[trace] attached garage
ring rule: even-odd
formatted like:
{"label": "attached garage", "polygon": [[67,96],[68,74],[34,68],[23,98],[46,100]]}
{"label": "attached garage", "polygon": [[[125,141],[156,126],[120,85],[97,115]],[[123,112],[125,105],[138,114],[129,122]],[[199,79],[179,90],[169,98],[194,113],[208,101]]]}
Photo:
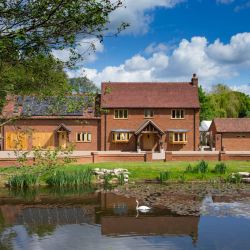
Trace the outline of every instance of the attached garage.
{"label": "attached garage", "polygon": [[28,134],[24,132],[15,132],[11,131],[6,133],[5,150],[27,150],[28,148]]}
{"label": "attached garage", "polygon": [[35,148],[50,149],[54,148],[54,133],[52,132],[33,132],[32,135],[32,147]]}

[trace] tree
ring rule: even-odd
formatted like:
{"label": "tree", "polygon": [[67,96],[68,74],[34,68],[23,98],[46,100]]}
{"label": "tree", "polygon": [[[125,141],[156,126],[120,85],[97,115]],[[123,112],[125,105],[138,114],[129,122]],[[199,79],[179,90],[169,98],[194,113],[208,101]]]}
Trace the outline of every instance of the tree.
{"label": "tree", "polygon": [[100,89],[90,80],[85,76],[86,77],[71,78],[70,77],[69,82],[72,87],[76,92],[83,93],[99,93],[100,91]]}
{"label": "tree", "polygon": [[[100,1],[98,0],[76,0],[72,1],[64,0],[2,0],[0,4],[0,54],[3,53],[8,56],[8,61],[12,61],[31,54],[49,52],[53,49],[62,49],[66,47],[71,48],[73,53],[79,39],[92,37],[96,37],[102,41],[104,36],[107,31],[107,25],[109,21],[109,16],[113,11],[122,6],[122,0],[113,1],[107,0]],[[123,22],[117,29],[117,33],[128,25]]]}
{"label": "tree", "polygon": [[[76,0],[72,1],[64,0],[2,0],[0,4],[0,114],[5,103],[6,96],[15,94],[24,95],[29,95],[31,94],[44,96],[49,95],[65,96],[70,91],[71,87],[68,83],[66,76],[63,72],[63,64],[51,56],[52,49],[69,49],[71,52],[70,62],[65,66],[73,65],[75,60],[83,58],[75,50],[78,44],[81,39],[95,37],[101,41],[108,32],[107,26],[109,22],[109,16],[113,11],[122,6],[122,0],[113,1],[107,0],[100,1],[98,0]],[[115,36],[128,25],[123,22],[117,29]],[[94,50],[94,45],[90,43],[90,47]]]}
{"label": "tree", "polygon": [[212,105],[211,105],[209,97],[203,89],[202,86],[199,86],[198,90],[200,106],[200,119],[201,121],[205,120],[209,120],[213,118],[213,114]]}

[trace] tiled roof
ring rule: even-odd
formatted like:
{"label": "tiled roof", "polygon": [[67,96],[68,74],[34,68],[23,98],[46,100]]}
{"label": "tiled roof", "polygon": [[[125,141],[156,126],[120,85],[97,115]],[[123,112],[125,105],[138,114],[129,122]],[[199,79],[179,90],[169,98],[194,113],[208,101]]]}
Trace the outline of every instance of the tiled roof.
{"label": "tiled roof", "polygon": [[102,91],[101,104],[102,108],[199,108],[198,88],[194,86],[189,82],[179,83],[139,82],[107,82],[102,84]]}
{"label": "tiled roof", "polygon": [[213,122],[214,124],[217,132],[250,132],[250,118],[217,118],[213,120]]}

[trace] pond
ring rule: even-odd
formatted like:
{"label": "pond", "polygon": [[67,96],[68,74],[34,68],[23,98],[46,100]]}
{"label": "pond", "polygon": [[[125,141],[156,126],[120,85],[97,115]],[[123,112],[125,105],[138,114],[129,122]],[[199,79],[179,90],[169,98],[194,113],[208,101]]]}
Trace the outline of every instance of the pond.
{"label": "pond", "polygon": [[[180,208],[187,203],[194,202],[196,209],[199,202],[199,213],[194,213],[190,209],[190,214],[182,215],[168,208],[156,205],[147,213],[136,212],[136,198],[119,194],[114,191],[104,191],[88,188],[70,192],[46,189],[32,190],[25,192],[15,192],[3,189],[0,193],[0,249],[21,249],[30,250],[37,249],[42,250],[49,249],[53,250],[76,249],[124,250],[133,249],[166,249],[173,250],[206,249],[210,250],[217,249],[229,250],[236,249],[250,249],[249,235],[250,229],[250,199],[234,199],[234,197],[210,195],[205,195],[202,199],[185,198],[183,203],[178,203]],[[180,201],[180,197],[176,196],[176,201]],[[139,201],[144,204],[144,199]],[[171,194],[171,200],[175,199]]]}

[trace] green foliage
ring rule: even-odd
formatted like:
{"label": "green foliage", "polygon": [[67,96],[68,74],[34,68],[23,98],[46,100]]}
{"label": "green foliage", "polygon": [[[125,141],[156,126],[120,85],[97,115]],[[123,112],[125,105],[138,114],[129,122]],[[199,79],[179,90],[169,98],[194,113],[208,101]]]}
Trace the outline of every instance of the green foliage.
{"label": "green foliage", "polygon": [[53,174],[55,175],[50,176],[46,179],[46,183],[50,186],[61,187],[78,187],[82,185],[89,185],[91,182],[93,174],[92,173],[91,169],[87,168],[89,169],[70,172],[69,173],[62,171],[57,171]]}
{"label": "green foliage", "polygon": [[218,174],[225,174],[227,170],[227,167],[225,163],[223,162],[216,164],[215,169],[214,167],[214,172]]}
{"label": "green foliage", "polygon": [[199,162],[193,169],[193,173],[197,173],[204,174],[208,172],[208,163],[205,161],[203,160]]}
{"label": "green foliage", "polygon": [[121,173],[121,174],[117,176],[119,184],[122,185],[124,185],[125,181],[125,178],[123,173]]}
{"label": "green foliage", "polygon": [[199,87],[199,98],[201,107],[200,114],[200,120],[212,120],[213,118],[220,117],[236,118],[241,117],[250,117],[250,97],[243,93],[236,91],[232,90],[228,87],[222,84],[217,84],[219,85],[215,85],[210,93],[205,93],[201,87]]}
{"label": "green foliage", "polygon": [[242,182],[242,178],[240,174],[236,173],[237,174],[232,174],[228,176],[227,181],[228,182],[232,183],[239,184]]}
{"label": "green foliage", "polygon": [[163,172],[160,172],[159,179],[160,183],[162,183],[166,181],[170,178],[170,173],[167,171]]}
{"label": "green foliage", "polygon": [[91,81],[86,77],[79,77],[77,78],[70,78],[69,81],[70,85],[72,86],[73,90],[74,91],[78,93],[99,93],[100,91],[100,89]]}
{"label": "green foliage", "polygon": [[186,168],[185,172],[188,173],[193,173],[193,169],[190,163]]}
{"label": "green foliage", "polygon": [[31,174],[23,174],[21,175],[17,175],[10,177],[8,181],[8,185],[13,188],[21,188],[19,189],[28,188],[37,185],[38,177],[38,176]]}

